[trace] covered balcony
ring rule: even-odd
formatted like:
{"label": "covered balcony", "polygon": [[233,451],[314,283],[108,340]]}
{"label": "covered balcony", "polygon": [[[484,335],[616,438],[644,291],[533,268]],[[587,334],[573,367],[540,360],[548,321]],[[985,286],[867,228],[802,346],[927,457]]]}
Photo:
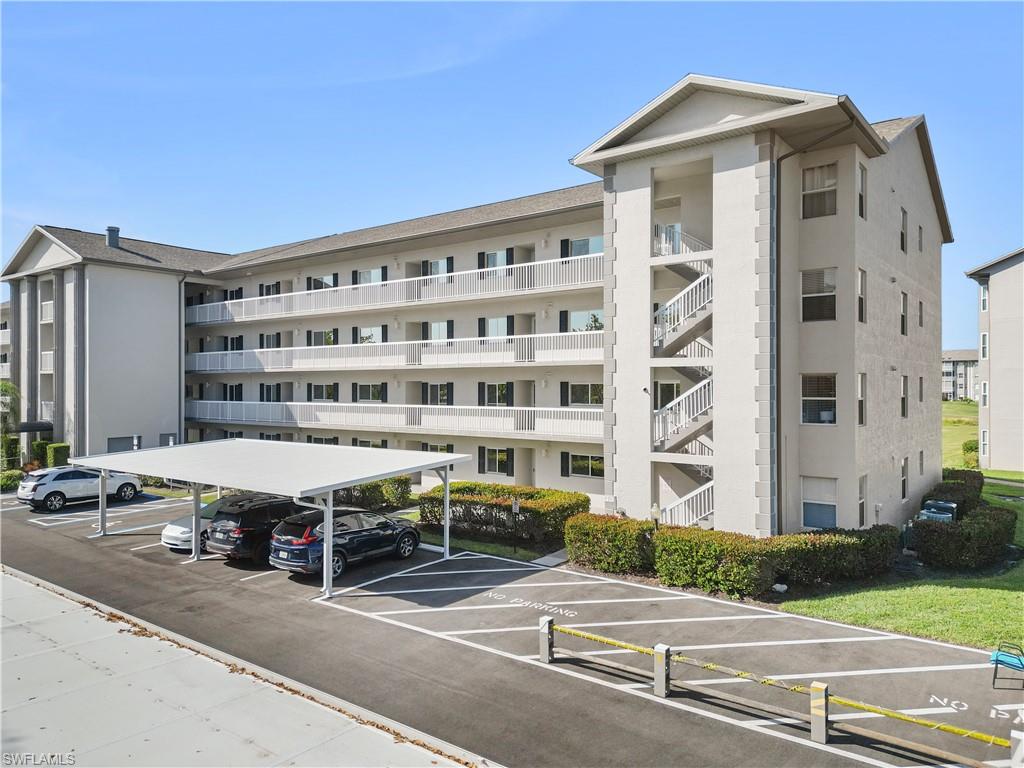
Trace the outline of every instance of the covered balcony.
{"label": "covered balcony", "polygon": [[11,331],[9,328],[0,329],[0,346],[9,345],[11,340]]}

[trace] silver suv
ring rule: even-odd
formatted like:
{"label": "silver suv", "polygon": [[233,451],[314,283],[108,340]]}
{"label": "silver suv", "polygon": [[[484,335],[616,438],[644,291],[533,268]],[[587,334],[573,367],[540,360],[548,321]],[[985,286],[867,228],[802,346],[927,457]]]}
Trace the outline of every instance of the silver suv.
{"label": "silver suv", "polygon": [[[28,473],[20,483],[17,492],[17,498],[37,509],[42,508],[52,512],[61,510],[67,503],[97,499],[99,495],[99,471],[73,467],[57,467],[38,470]],[[108,496],[113,496],[124,501],[132,500],[142,489],[141,481],[136,475],[115,472],[111,472],[107,481]]]}

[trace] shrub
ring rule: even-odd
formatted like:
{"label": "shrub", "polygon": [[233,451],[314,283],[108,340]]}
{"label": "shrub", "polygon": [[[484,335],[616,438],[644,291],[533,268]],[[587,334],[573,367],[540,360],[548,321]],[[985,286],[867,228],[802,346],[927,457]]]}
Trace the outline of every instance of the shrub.
{"label": "shrub", "polygon": [[23,476],[23,473],[17,469],[0,471],[0,492],[8,492],[15,491]]}
{"label": "shrub", "polygon": [[943,471],[943,481],[949,483],[956,483],[961,484],[970,490],[969,491],[979,497],[983,489],[985,479],[983,474],[979,471],[966,469],[961,469],[945,468]]}
{"label": "shrub", "polygon": [[335,503],[356,505],[372,511],[403,508],[408,505],[411,494],[411,478],[407,476],[399,476],[370,482],[337,491],[335,495]]}
{"label": "shrub", "polygon": [[860,553],[860,542],[855,537],[840,531],[824,531],[814,533],[781,535],[761,540],[762,545],[771,558],[776,580],[783,580],[789,583],[813,584],[858,576],[864,570]]}
{"label": "shrub", "polygon": [[2,437],[2,446],[0,446],[0,457],[2,457],[2,468],[12,468],[17,467],[20,463],[20,439],[18,435],[14,434],[4,434]]}
{"label": "shrub", "polygon": [[969,469],[977,469],[979,466],[979,456],[977,452],[969,452],[971,453],[964,452],[963,458],[964,466]]}
{"label": "shrub", "polygon": [[40,467],[46,467],[47,447],[50,443],[50,441],[44,440],[36,440],[31,442],[31,451],[32,461]]}
{"label": "shrub", "polygon": [[962,442],[962,451],[964,454],[973,453],[978,453],[979,449],[979,443],[978,439],[970,439]]}
{"label": "shrub", "polygon": [[70,452],[70,446],[66,443],[49,443],[46,448],[46,464],[50,467],[57,467],[67,465]]}
{"label": "shrub", "polygon": [[[926,493],[923,500],[937,500],[953,502],[957,504],[957,515],[958,519],[971,512],[980,503],[980,487],[975,490],[974,486],[961,482],[942,482],[935,486]],[[958,470],[965,472],[970,470]]]}
{"label": "shrub", "polygon": [[162,477],[143,475],[139,477],[143,485],[144,486],[158,488],[166,486],[164,480]]}
{"label": "shrub", "polygon": [[[590,510],[590,498],[584,493],[541,488],[466,481],[450,483],[451,529],[471,535],[497,539],[560,544],[563,540],[565,521],[574,515]],[[443,486],[440,485],[420,495],[420,522],[426,525],[441,525],[443,521]],[[519,515],[513,516],[513,500],[519,500]]]}
{"label": "shrub", "polygon": [[919,557],[924,563],[941,567],[974,569],[983,567],[998,561],[1014,538],[1017,513],[1013,510],[991,507],[980,507],[953,524],[924,520],[915,521],[913,526],[914,542]]}
{"label": "shrub", "polygon": [[844,533],[858,539],[862,571],[852,576],[866,576],[882,574],[888,571],[893,567],[900,551],[900,530],[894,526],[886,524],[880,524],[867,529],[854,529],[840,531]]}
{"label": "shrub", "polygon": [[661,582],[669,586],[694,586],[709,592],[722,592],[732,596],[756,595],[765,591],[773,582],[772,560],[767,548],[757,539],[741,534],[707,530],[694,527],[682,528],[663,526],[654,535],[656,572]]}
{"label": "shrub", "polygon": [[404,476],[393,477],[382,481],[382,491],[387,506],[394,509],[401,509],[408,506],[411,496],[411,477],[404,474]]}
{"label": "shrub", "polygon": [[654,551],[652,539],[655,529],[654,522],[613,516],[580,513],[566,520],[564,531],[565,544],[569,560],[576,564],[601,571],[615,573],[650,573],[654,566]]}

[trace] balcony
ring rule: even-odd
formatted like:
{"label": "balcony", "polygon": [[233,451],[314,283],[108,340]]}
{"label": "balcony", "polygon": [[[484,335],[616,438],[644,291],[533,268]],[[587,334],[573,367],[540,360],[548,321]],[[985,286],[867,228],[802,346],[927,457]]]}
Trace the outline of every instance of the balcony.
{"label": "balcony", "polygon": [[41,302],[39,306],[39,323],[52,323],[54,316],[54,302],[51,300]]}
{"label": "balcony", "polygon": [[185,369],[193,373],[216,372],[242,372],[393,369],[413,367],[418,368],[599,364],[603,361],[604,333],[600,330],[562,333],[442,340],[396,342],[195,353],[186,354]]}
{"label": "balcony", "polygon": [[11,338],[11,330],[8,328],[0,330],[0,346],[5,345],[9,345]]}
{"label": "balcony", "polygon": [[54,372],[54,350],[40,351],[39,366],[39,372],[51,374]]}
{"label": "balcony", "polygon": [[54,417],[54,401],[40,401],[39,418],[42,421],[52,422]]}
{"label": "balcony", "polygon": [[592,254],[562,259],[523,263],[510,266],[325,289],[299,292],[186,307],[185,324],[196,325],[252,321],[299,316],[327,315],[399,306],[496,298],[600,286],[603,281],[603,254]]}
{"label": "balcony", "polygon": [[663,256],[675,256],[703,252],[712,250],[712,246],[700,239],[683,231],[681,224],[672,224],[666,225],[656,224],[654,228],[654,235],[652,251],[652,255],[656,257]]}
{"label": "balcony", "polygon": [[282,425],[310,428],[463,435],[527,439],[599,442],[603,436],[604,413],[602,408],[559,408],[451,406],[315,402],[266,403],[186,400],[185,418],[194,421],[239,424]]}
{"label": "balcony", "polygon": [[0,363],[0,379],[6,380],[10,380],[10,363]]}

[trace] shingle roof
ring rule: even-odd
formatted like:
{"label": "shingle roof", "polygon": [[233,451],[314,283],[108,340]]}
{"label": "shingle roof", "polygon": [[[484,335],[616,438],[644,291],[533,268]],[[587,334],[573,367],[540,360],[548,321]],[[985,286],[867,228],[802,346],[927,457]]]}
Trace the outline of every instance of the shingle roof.
{"label": "shingle roof", "polygon": [[965,275],[972,278],[983,277],[987,277],[993,268],[1003,263],[1024,254],[1024,248],[1020,248],[993,259],[965,273]]}
{"label": "shingle roof", "polygon": [[977,349],[956,349],[954,350],[944,350],[942,353],[942,361],[978,361],[978,353]]}
{"label": "shingle roof", "polygon": [[886,141],[891,141],[904,131],[913,126],[922,116],[917,114],[916,116],[904,117],[891,119],[874,123],[871,123],[872,128]]}
{"label": "shingle roof", "polygon": [[210,269],[230,258],[229,254],[194,249],[122,237],[119,238],[119,248],[107,247],[105,234],[94,233],[54,226],[45,225],[40,228],[65,245],[84,259],[110,262],[123,265],[140,266],[177,271],[201,271]]}
{"label": "shingle roof", "polygon": [[398,241],[575,209],[601,205],[603,198],[602,181],[586,184],[404,221],[240,253],[210,269],[215,272],[297,258],[322,253]]}

